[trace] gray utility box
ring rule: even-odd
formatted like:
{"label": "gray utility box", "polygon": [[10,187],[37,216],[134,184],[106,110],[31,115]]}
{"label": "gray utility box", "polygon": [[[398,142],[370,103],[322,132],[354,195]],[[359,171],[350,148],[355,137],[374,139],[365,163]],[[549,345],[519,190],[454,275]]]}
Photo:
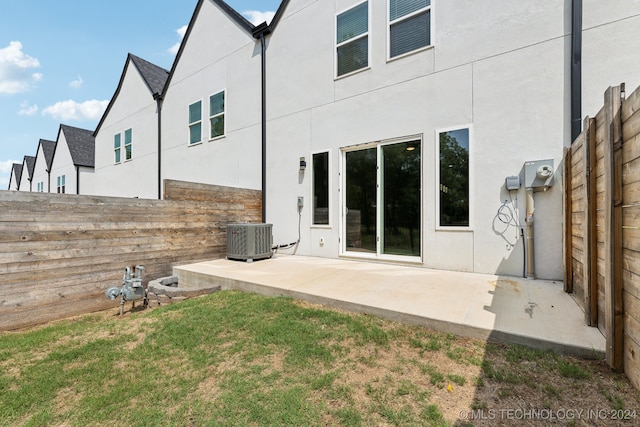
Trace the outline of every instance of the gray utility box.
{"label": "gray utility box", "polygon": [[234,260],[244,260],[248,262],[261,259],[271,258],[273,254],[272,249],[273,243],[272,228],[272,224],[256,224],[242,223],[240,224],[231,224],[227,225],[227,258]]}
{"label": "gray utility box", "polygon": [[546,189],[552,186],[554,182],[554,162],[553,158],[548,160],[529,161],[524,163],[524,188],[542,188]]}

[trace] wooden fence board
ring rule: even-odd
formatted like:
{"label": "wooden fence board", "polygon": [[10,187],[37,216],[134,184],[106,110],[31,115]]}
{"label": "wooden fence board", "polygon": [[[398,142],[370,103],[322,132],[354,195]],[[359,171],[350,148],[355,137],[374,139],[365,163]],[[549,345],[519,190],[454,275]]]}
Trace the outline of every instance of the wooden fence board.
{"label": "wooden fence board", "polygon": [[19,328],[58,318],[113,306],[114,302],[104,298],[104,290],[111,286],[121,286],[124,266],[137,264],[145,266],[144,281],[170,275],[175,265],[224,257],[226,250],[226,224],[238,222],[260,222],[262,210],[260,191],[169,181],[165,183],[166,200],[152,200],[34,193],[0,192],[0,329]]}

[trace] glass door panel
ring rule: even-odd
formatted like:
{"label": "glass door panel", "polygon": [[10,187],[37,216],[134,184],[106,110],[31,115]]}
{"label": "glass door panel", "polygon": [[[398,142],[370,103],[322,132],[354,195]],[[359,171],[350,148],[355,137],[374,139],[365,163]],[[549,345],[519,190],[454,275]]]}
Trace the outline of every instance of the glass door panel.
{"label": "glass door panel", "polygon": [[380,211],[383,232],[381,246],[381,253],[390,255],[411,256],[420,256],[421,242],[421,142],[419,140],[381,146],[382,158],[382,172],[381,176],[382,184]]}
{"label": "glass door panel", "polygon": [[346,152],[345,157],[345,210],[344,215],[345,251],[377,254],[377,149],[373,147],[368,149]]}

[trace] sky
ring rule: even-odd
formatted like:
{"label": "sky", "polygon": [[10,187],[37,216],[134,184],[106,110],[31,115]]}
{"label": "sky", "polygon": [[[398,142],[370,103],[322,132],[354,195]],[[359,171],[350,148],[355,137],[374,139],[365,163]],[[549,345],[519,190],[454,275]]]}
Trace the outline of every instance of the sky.
{"label": "sky", "polygon": [[[116,89],[129,52],[164,68],[171,69],[176,54],[198,0],[111,0],[107,1],[67,0],[0,0],[0,191],[8,188],[12,163],[22,164],[25,155],[35,156],[40,139],[56,140],[60,124],[94,130]],[[228,4],[256,25],[270,20],[281,0],[225,0]]]}

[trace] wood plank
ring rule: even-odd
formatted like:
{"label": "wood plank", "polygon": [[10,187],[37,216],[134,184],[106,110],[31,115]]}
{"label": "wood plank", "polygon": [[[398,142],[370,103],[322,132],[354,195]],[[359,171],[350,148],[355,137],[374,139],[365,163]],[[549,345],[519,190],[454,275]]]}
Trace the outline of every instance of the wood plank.
{"label": "wood plank", "polygon": [[640,133],[640,111],[636,111],[633,115],[629,117],[626,121],[622,123],[622,138],[624,141],[628,141],[632,139]]}
{"label": "wood plank", "polygon": [[624,122],[636,112],[640,110],[640,86],[632,94],[628,95],[622,104],[621,111],[621,117]]}
{"label": "wood plank", "polygon": [[[640,252],[639,252],[624,248],[623,253],[623,269],[628,272],[637,276],[640,278]],[[640,291],[636,294],[640,299]]]}

